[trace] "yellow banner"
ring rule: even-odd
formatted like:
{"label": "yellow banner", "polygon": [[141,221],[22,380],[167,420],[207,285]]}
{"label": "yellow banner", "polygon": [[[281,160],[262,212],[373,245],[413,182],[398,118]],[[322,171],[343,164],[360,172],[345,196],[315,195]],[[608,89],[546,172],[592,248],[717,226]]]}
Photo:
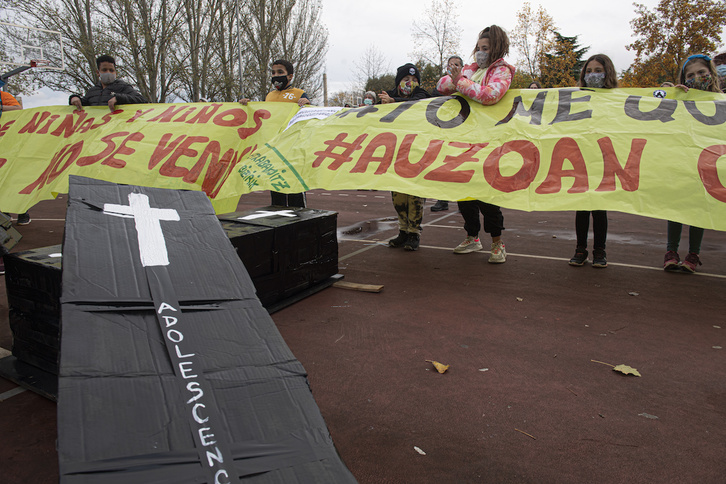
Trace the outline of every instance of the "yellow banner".
{"label": "yellow banner", "polygon": [[55,107],[5,113],[0,120],[0,210],[20,213],[38,201],[67,191],[69,173],[116,182],[170,188],[205,190],[218,212],[233,211],[240,195],[260,188],[293,193],[315,188],[394,190],[431,198],[454,200],[472,197],[519,210],[613,210],[678,221],[705,228],[726,229],[726,95],[671,88],[595,90],[563,89],[510,91],[496,106],[484,106],[456,96],[350,109],[302,108],[287,103],[209,104],[133,105],[112,113],[102,106],[75,113],[71,107]]}
{"label": "yellow banner", "polygon": [[[678,221],[705,228],[726,230],[726,95],[670,88],[663,89],[563,89],[510,91],[496,106],[484,106],[457,96],[343,110],[327,118],[297,123],[254,153],[239,166],[236,176],[245,182],[243,189],[278,189],[282,176],[292,192],[313,188],[393,190],[435,199],[456,200],[471,197],[519,210],[613,210]],[[270,166],[277,170],[272,177],[266,175]]]}
{"label": "yellow banner", "polygon": [[212,199],[217,212],[235,211],[241,192],[230,191],[220,196],[220,188],[236,170],[243,158],[280,133],[299,109],[296,104],[280,103],[259,103],[246,107],[233,103],[124,105],[112,113],[105,107],[88,107],[76,112],[73,107],[49,107],[3,113],[0,125],[0,211],[22,213],[40,200],[49,199],[68,190],[68,175],[73,174],[119,183],[178,189],[203,190]]}

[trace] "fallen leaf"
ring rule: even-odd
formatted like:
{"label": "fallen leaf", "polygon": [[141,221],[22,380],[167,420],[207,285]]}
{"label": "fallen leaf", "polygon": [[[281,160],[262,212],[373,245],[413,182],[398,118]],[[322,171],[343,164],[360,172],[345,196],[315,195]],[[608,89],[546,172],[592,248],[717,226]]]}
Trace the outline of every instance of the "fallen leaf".
{"label": "fallen leaf", "polygon": [[523,298],[519,297],[516,298],[517,301],[522,302],[523,300]]}
{"label": "fallen leaf", "polygon": [[637,292],[629,292],[628,294],[632,296],[637,296],[640,294]]}
{"label": "fallen leaf", "polygon": [[482,368],[477,371],[484,372],[490,370],[487,368]]}
{"label": "fallen leaf", "polygon": [[426,455],[426,453],[420,448],[416,446],[414,446],[414,450],[417,452],[422,455]]}
{"label": "fallen leaf", "polygon": [[651,414],[645,413],[640,413],[639,416],[642,416],[649,419],[658,419],[660,418],[656,416]]}
{"label": "fallen leaf", "polygon": [[432,360],[426,360],[427,362],[431,362],[437,370],[441,374],[445,373],[450,366],[451,365],[445,365],[436,361]]}
{"label": "fallen leaf", "polygon": [[637,369],[631,367],[623,364],[614,367],[613,368],[614,371],[617,371],[626,375],[633,375],[639,377],[642,375],[637,371]]}

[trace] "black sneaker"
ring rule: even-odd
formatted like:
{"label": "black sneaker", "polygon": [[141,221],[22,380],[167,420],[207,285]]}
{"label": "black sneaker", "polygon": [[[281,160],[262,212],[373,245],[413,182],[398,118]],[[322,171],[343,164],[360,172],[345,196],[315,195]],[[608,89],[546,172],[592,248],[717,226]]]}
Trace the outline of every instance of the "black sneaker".
{"label": "black sneaker", "polygon": [[595,268],[606,268],[607,264],[606,251],[603,249],[593,249],[593,259],[592,266]]}
{"label": "black sneaker", "polygon": [[437,201],[430,209],[433,212],[445,211],[449,209],[449,205],[448,201],[438,200]]}
{"label": "black sneaker", "polygon": [[27,212],[26,213],[20,214],[18,215],[17,224],[18,225],[27,225],[31,222],[31,218]]}
{"label": "black sneaker", "polygon": [[409,233],[406,241],[404,245],[404,249],[408,251],[415,251],[419,248],[420,242],[420,234]]}
{"label": "black sneaker", "polygon": [[388,241],[388,245],[393,248],[402,248],[407,240],[409,234],[403,231],[399,231],[399,232],[398,236]]}
{"label": "black sneaker", "polygon": [[6,274],[5,273],[5,271],[4,260],[2,255],[0,255],[0,275]]}
{"label": "black sneaker", "polygon": [[569,264],[573,266],[583,266],[587,260],[588,252],[586,249],[577,248],[574,256],[570,259]]}

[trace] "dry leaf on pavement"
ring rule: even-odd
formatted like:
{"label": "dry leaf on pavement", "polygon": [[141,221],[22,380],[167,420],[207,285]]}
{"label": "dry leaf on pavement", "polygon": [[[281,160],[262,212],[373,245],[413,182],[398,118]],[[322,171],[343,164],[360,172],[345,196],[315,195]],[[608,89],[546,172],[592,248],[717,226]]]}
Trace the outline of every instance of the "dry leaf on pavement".
{"label": "dry leaf on pavement", "polygon": [[613,368],[614,371],[617,371],[623,374],[628,375],[633,375],[639,377],[641,376],[637,369],[631,367],[623,364],[621,364],[614,367]]}
{"label": "dry leaf on pavement", "polygon": [[446,372],[450,365],[445,365],[439,362],[432,360],[426,360],[427,362],[431,362],[437,370],[438,372],[442,374]]}

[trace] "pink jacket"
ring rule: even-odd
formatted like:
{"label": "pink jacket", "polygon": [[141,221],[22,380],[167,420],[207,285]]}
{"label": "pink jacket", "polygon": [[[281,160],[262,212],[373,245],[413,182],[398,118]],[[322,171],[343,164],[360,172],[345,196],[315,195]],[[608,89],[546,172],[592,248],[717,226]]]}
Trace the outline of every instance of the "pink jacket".
{"label": "pink jacket", "polygon": [[473,100],[485,105],[492,105],[497,103],[504,95],[509,88],[511,84],[515,70],[515,68],[507,63],[502,59],[498,59],[488,67],[482,83],[480,85],[469,78],[480,68],[476,63],[464,66],[456,86],[449,75],[444,76],[438,81],[436,90],[445,95],[450,95],[457,91]]}

